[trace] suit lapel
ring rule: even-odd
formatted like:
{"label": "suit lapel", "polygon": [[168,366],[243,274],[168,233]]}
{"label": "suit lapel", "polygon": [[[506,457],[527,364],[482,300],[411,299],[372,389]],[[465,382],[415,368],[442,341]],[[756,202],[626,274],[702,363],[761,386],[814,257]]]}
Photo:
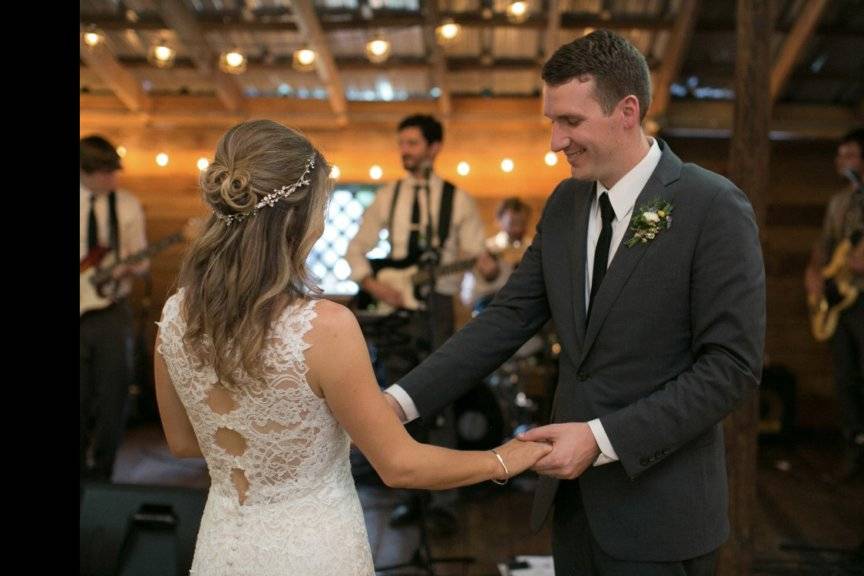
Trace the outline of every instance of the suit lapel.
{"label": "suit lapel", "polygon": [[587,231],[590,214],[590,209],[596,185],[589,185],[586,192],[575,191],[573,209],[569,212],[575,216],[568,232],[568,244],[571,248],[568,252],[573,295],[573,314],[577,336],[576,341],[581,348],[585,338],[586,309],[585,294],[585,265],[587,242]]}

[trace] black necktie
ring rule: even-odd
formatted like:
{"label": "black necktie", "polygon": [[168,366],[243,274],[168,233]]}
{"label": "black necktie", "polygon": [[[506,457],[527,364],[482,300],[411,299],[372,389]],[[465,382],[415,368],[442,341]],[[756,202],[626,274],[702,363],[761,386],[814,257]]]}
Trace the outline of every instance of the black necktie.
{"label": "black necktie", "polygon": [[91,193],[90,198],[90,203],[88,221],[88,252],[99,245],[98,236],[98,230],[95,212],[95,205],[96,195]]}
{"label": "black necktie", "polygon": [[420,224],[419,192],[420,186],[415,184],[413,192],[413,202],[411,216],[411,226],[408,245],[408,250],[407,257],[412,260],[419,260],[420,252],[419,238]]}
{"label": "black necktie", "polygon": [[616,217],[607,193],[604,192],[599,198],[602,220],[602,228],[597,243],[594,257],[592,281],[590,293],[589,306],[586,318],[590,318],[590,314],[593,307],[595,296],[604,277],[606,272],[612,233],[612,220]]}

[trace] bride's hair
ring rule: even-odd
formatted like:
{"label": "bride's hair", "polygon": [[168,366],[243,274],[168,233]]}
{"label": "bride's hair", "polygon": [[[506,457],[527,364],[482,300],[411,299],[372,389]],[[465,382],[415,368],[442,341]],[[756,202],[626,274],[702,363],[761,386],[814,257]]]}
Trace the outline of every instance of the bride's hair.
{"label": "bride's hair", "polygon": [[201,176],[200,185],[204,199],[214,212],[201,235],[191,246],[184,258],[178,282],[184,290],[184,314],[187,325],[184,341],[196,359],[214,367],[219,380],[229,386],[236,384],[238,374],[244,372],[255,379],[261,375],[260,355],[271,324],[285,307],[310,293],[320,294],[305,264],[311,248],[323,231],[327,198],[330,190],[329,167],[321,153],[300,133],[270,120],[256,120],[242,123],[228,130],[219,141],[213,161]]}

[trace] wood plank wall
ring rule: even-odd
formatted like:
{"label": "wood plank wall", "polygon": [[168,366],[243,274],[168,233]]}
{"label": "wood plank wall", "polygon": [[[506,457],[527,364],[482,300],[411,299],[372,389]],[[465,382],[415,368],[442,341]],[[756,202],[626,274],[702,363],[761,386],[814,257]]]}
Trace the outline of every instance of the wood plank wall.
{"label": "wood plank wall", "polygon": [[[762,234],[767,246],[766,265],[768,276],[768,327],[767,350],[772,362],[783,364],[792,371],[798,380],[799,425],[809,428],[834,428],[838,422],[827,346],[815,343],[809,335],[801,278],[811,244],[817,238],[824,208],[831,193],[844,185],[833,171],[834,142],[822,140],[805,142],[773,141],[766,228]],[[539,120],[535,126],[456,126],[449,129],[438,165],[439,171],[465,188],[475,196],[488,233],[494,232],[494,209],[502,197],[521,194],[534,208],[535,223],[548,194],[568,172],[564,160],[550,168],[543,163],[543,154],[548,150],[548,131]],[[148,219],[148,237],[152,242],[179,229],[188,217],[207,213],[198,197],[195,162],[199,156],[211,157],[221,129],[170,129],[130,127],[123,128],[86,126],[81,135],[99,132],[128,150],[121,182],[142,200]],[[369,182],[368,167],[375,162],[383,166],[386,179],[398,176],[399,166],[393,127],[353,126],[345,131],[306,132],[332,161],[340,165],[344,182]],[[729,149],[728,139],[667,138],[668,143],[684,161],[694,162],[720,173],[725,173]],[[183,247],[174,247],[153,260],[152,321],[157,315],[174,282]],[[161,149],[172,155],[168,168],[158,168],[152,160]],[[504,156],[514,159],[517,169],[510,175],[503,174],[498,165]],[[460,160],[470,161],[473,171],[466,177],[457,176],[455,167]],[[459,310],[459,321],[467,319],[467,311]]]}

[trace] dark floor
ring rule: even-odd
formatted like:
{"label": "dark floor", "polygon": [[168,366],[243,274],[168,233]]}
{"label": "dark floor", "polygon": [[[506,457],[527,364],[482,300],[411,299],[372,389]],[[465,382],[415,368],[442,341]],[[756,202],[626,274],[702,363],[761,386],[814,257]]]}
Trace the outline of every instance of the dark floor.
{"label": "dark floor", "polygon": [[[864,542],[864,478],[840,484],[829,479],[842,458],[839,437],[804,435],[794,442],[763,442],[760,448],[758,483],[758,508],[754,533],[755,545],[754,574],[765,575],[798,574],[826,576],[864,573],[864,562],[855,553]],[[439,564],[434,570],[439,575],[498,576],[497,564],[518,555],[545,555],[551,552],[548,527],[538,534],[532,534],[527,525],[531,502],[532,478],[522,477],[503,488],[489,483],[462,491],[458,511],[460,530],[454,537],[430,537],[433,556],[474,556],[474,564]],[[158,425],[150,424],[131,429],[118,457],[113,481],[119,483],[207,488],[209,481],[203,460],[177,460],[170,455]],[[387,518],[400,496],[357,468],[359,491],[376,567],[409,561],[418,544],[418,530],[413,527],[394,529],[388,526]],[[418,574],[416,570],[400,570],[387,574]]]}

